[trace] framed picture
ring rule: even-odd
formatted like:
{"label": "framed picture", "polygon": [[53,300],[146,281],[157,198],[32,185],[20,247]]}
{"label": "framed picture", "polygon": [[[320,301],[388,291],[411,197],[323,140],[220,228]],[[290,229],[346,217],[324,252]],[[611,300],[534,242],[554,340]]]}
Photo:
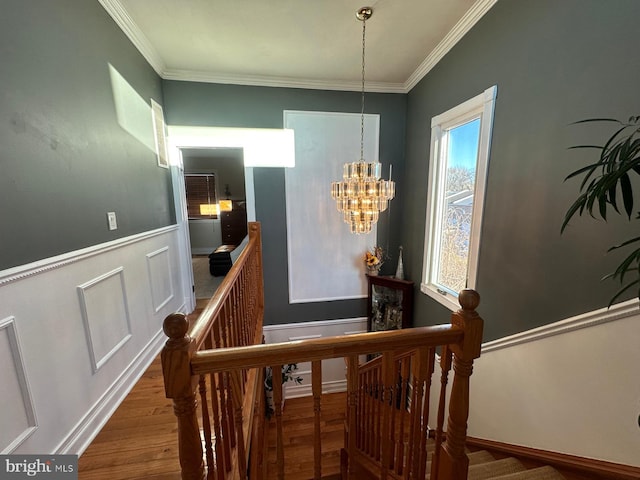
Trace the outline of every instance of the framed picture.
{"label": "framed picture", "polygon": [[166,140],[166,131],[162,107],[160,104],[151,99],[151,105],[153,125],[158,165],[163,168],[169,168]]}

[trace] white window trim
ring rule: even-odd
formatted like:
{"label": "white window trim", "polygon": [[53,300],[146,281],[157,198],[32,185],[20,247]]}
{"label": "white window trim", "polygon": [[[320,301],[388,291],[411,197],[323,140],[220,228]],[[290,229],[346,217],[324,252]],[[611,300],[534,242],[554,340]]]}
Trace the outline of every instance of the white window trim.
{"label": "white window trim", "polygon": [[431,124],[431,138],[424,249],[424,257],[421,291],[453,311],[460,308],[457,299],[458,295],[450,292],[444,292],[431,282],[433,257],[437,254],[430,246],[438,244],[435,236],[441,216],[436,214],[437,202],[435,201],[438,187],[443,184],[442,173],[439,163],[442,158],[438,153],[442,147],[441,140],[443,131],[468,121],[473,117],[481,117],[481,122],[473,206],[473,215],[470,235],[467,288],[475,288],[477,276],[478,257],[490,147],[495,99],[497,95],[497,86],[493,85],[482,93],[439,115],[433,117]]}

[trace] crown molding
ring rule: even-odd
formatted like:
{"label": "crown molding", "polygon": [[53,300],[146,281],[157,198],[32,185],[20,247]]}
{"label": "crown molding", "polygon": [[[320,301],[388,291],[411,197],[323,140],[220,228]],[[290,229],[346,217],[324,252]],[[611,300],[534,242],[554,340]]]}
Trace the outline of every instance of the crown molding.
{"label": "crown molding", "polygon": [[[174,69],[164,70],[162,77],[167,80],[192,81],[196,82],[255,86],[296,88],[322,90],[355,91],[361,91],[362,86],[359,81],[339,81],[304,79],[288,77],[239,75],[219,74],[210,72]],[[407,93],[402,83],[371,82],[366,82],[365,88],[366,92],[387,93]]]}
{"label": "crown molding", "polygon": [[405,92],[408,93],[431,70],[495,4],[499,0],[478,0],[472,6],[441,41],[407,80],[404,85]]}
{"label": "crown molding", "polygon": [[[318,80],[287,77],[216,74],[212,72],[178,69],[167,69],[166,64],[148,39],[129,15],[119,0],[98,0],[112,18],[161,78],[168,80],[191,81],[195,82],[290,88],[345,91],[361,91],[361,82]],[[408,93],[499,0],[477,0],[472,6],[404,83],[366,82],[366,92],[385,93]]]}
{"label": "crown molding", "polygon": [[119,0],[98,0],[99,2],[129,39],[161,78],[166,67],[164,61],[153,46],[149,40],[130,16]]}

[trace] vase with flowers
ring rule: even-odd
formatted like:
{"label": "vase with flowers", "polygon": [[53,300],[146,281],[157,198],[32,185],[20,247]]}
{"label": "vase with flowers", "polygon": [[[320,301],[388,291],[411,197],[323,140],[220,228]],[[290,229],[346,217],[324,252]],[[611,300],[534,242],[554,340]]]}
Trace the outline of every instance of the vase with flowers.
{"label": "vase with flowers", "polygon": [[366,269],[368,275],[378,275],[379,271],[381,267],[384,262],[384,253],[382,247],[376,246],[366,252],[364,257]]}

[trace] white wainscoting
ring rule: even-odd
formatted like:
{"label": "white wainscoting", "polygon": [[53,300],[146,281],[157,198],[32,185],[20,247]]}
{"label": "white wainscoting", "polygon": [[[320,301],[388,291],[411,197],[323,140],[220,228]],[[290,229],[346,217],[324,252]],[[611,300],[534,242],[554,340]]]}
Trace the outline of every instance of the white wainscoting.
{"label": "white wainscoting", "polygon": [[2,405],[2,427],[0,431],[0,453],[5,454],[14,450],[36,430],[37,426],[30,389],[24,366],[20,345],[15,327],[15,317],[10,317],[0,321],[0,366],[2,370],[0,396],[0,405]]}
{"label": "white wainscoting", "polygon": [[158,353],[164,341],[161,322],[169,314],[183,309],[184,301],[172,292],[183,291],[177,261],[178,231],[174,225],[25,265],[0,272],[0,320],[0,356],[0,377],[4,386],[0,395],[1,453],[45,454],[54,453],[81,454]]}
{"label": "white wainscoting", "polygon": [[[468,436],[640,467],[640,429],[638,424],[640,412],[640,312],[637,299],[570,318],[484,344],[481,357],[475,362],[470,389],[470,413],[468,425]],[[441,378],[437,367],[433,379]],[[430,418],[435,419],[435,411],[431,411]],[[437,395],[439,388],[431,393]],[[432,397],[432,406],[437,404]]]}
{"label": "white wainscoting", "polygon": [[93,371],[95,372],[109,360],[131,337],[131,326],[124,279],[124,267],[119,267],[114,270],[89,281],[78,287],[82,314]]}
{"label": "white wainscoting", "polygon": [[[264,326],[264,334],[266,343],[274,343],[360,333],[366,332],[367,318],[362,318],[344,319]],[[323,393],[328,393],[346,391],[345,363],[343,358],[329,359],[322,362],[322,379]],[[311,395],[311,362],[299,363],[297,373],[303,380],[301,384],[297,385],[290,382],[284,385],[284,392],[285,398],[293,398]]]}
{"label": "white wainscoting", "polygon": [[149,280],[154,310],[156,313],[160,310],[173,299],[174,295],[173,279],[171,275],[171,258],[169,248],[170,247],[166,246],[156,251],[146,255],[149,275]]}

